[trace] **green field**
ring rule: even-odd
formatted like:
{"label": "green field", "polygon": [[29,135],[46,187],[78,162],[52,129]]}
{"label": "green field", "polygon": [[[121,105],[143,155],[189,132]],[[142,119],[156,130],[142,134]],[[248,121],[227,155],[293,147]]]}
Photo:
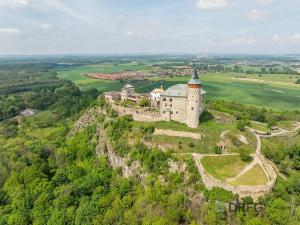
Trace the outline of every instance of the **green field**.
{"label": "green field", "polygon": [[241,185],[252,186],[263,185],[267,183],[268,181],[268,180],[263,170],[259,164],[256,164],[254,167],[235,180],[231,182],[231,184],[237,186]]}
{"label": "green field", "polygon": [[[216,99],[230,101],[234,101],[239,103],[277,110],[300,110],[300,85],[293,84],[299,76],[295,76],[279,74],[271,74],[259,76],[256,75],[229,73],[224,74],[220,73],[208,73],[210,74],[200,75],[200,79],[204,82],[204,89],[208,91],[207,99]],[[58,78],[71,80],[83,90],[91,88],[95,88],[101,91],[119,90],[124,84],[119,81],[108,81],[93,79],[84,76],[83,73],[94,72],[116,72],[132,70],[145,70],[150,69],[149,65],[140,65],[132,63],[128,64],[120,64],[116,65],[112,64],[104,64],[74,67],[58,71]],[[132,83],[138,92],[148,92],[160,86],[160,78],[152,78],[148,81],[137,81]],[[190,77],[179,77],[174,74],[175,76],[171,78],[166,78],[164,84],[164,88],[167,88],[172,85],[179,83],[184,83],[188,81]],[[240,80],[235,78],[240,78],[249,80]]]}
{"label": "green field", "polygon": [[240,156],[223,156],[215,157],[211,156],[207,156],[202,158],[201,162],[205,170],[214,177],[221,180],[226,180],[224,179],[234,177],[249,163],[243,162],[240,158]]}

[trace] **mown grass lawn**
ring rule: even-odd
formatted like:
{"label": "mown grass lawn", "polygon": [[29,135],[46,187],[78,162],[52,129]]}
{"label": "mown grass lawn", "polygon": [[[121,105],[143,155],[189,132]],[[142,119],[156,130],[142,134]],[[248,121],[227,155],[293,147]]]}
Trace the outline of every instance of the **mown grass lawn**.
{"label": "mown grass lawn", "polygon": [[225,180],[227,178],[233,177],[237,175],[248,163],[241,160],[239,155],[235,156],[216,156],[218,157],[212,156],[206,156],[201,159],[201,162],[205,170],[214,177],[221,180]]}
{"label": "mown grass lawn", "polygon": [[238,178],[230,183],[231,184],[237,186],[243,185],[248,186],[255,186],[267,184],[268,180],[263,170],[259,164],[256,164],[254,167]]}

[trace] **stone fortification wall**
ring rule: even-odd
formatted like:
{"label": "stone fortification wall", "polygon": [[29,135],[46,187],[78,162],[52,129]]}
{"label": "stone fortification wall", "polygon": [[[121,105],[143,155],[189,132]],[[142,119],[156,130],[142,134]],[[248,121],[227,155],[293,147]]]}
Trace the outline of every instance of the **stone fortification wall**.
{"label": "stone fortification wall", "polygon": [[250,129],[251,132],[256,136],[257,142],[256,155],[258,164],[262,167],[268,180],[267,184],[263,185],[255,186],[234,186],[229,184],[224,181],[219,180],[213,177],[206,172],[202,165],[200,161],[202,157],[196,154],[193,154],[194,159],[199,172],[201,175],[203,182],[208,189],[212,189],[214,187],[220,187],[237,194],[241,197],[251,196],[253,199],[257,199],[262,196],[271,193],[275,184],[277,177],[277,175],[274,169],[267,159],[261,154],[261,146],[262,148],[260,136],[255,133]]}
{"label": "stone fortification wall", "polygon": [[112,108],[117,112],[119,116],[130,115],[132,115],[134,120],[144,122],[150,122],[163,121],[163,119],[160,114],[161,113],[155,112],[147,112],[141,109],[137,109],[126,107],[119,106],[114,104],[112,104]]}
{"label": "stone fortification wall", "polygon": [[188,132],[182,131],[167,130],[161,129],[157,129],[156,127],[154,134],[155,135],[162,135],[178,137],[185,137],[195,139],[201,139],[201,134],[199,133]]}
{"label": "stone fortification wall", "polygon": [[260,197],[272,192],[276,179],[276,173],[275,176],[271,179],[273,180],[269,180],[267,184],[258,186],[234,186],[229,184],[224,181],[219,180],[213,177],[206,172],[200,162],[200,158],[196,155],[193,155],[194,158],[199,172],[201,174],[202,180],[206,187],[206,188],[211,189],[214,187],[220,187],[224,189],[238,194],[240,198],[244,197],[249,196],[256,200]]}

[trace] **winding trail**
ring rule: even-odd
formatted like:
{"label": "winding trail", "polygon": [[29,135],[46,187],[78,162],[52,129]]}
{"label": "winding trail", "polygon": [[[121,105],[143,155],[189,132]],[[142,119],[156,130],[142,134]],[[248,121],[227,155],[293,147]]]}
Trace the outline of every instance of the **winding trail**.
{"label": "winding trail", "polygon": [[[220,187],[233,192],[239,194],[240,197],[249,196],[249,195],[256,199],[266,194],[271,192],[275,184],[277,178],[277,174],[285,179],[285,176],[281,174],[276,166],[272,162],[265,158],[261,151],[262,151],[262,147],[261,138],[281,136],[292,134],[300,130],[300,122],[295,122],[296,127],[292,131],[288,131],[281,128],[279,132],[274,132],[269,135],[263,135],[258,133],[257,130],[250,128],[246,128],[257,138],[257,142],[255,154],[251,155],[253,157],[253,161],[242,170],[234,177],[228,178],[224,181],[219,180],[210,175],[203,167],[201,163],[201,159],[205,156],[215,156],[238,155],[240,154],[219,154],[221,155],[213,154],[202,154],[192,153],[192,155],[198,170],[202,178],[204,185],[209,189],[216,187]],[[228,184],[231,182],[242,176],[247,172],[253,168],[256,164],[259,164],[263,170],[268,180],[268,181],[265,185],[251,186],[235,186]],[[222,131],[221,138],[226,134],[226,133]]]}
{"label": "winding trail", "polygon": [[226,181],[227,182],[229,183],[235,180],[243,175],[250,170],[256,165],[258,164],[258,161],[256,156],[255,155],[251,163],[249,164],[234,177],[230,178],[227,178]]}

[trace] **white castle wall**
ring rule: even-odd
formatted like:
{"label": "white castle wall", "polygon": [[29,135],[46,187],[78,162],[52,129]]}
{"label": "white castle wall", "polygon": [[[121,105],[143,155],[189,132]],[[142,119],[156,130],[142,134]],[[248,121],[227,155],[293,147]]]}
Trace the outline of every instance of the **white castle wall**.
{"label": "white castle wall", "polygon": [[[165,97],[160,99],[160,111],[163,118],[168,121],[170,120],[174,120],[185,124],[187,115],[186,112],[187,98],[183,97]],[[166,99],[164,102],[164,98]],[[172,102],[171,100],[172,98]]]}
{"label": "white castle wall", "polygon": [[201,89],[199,88],[189,88],[188,91],[188,96],[187,113],[187,118],[186,122],[189,127],[196,128],[200,125],[199,124],[200,110],[202,101],[200,93],[201,93]]}

